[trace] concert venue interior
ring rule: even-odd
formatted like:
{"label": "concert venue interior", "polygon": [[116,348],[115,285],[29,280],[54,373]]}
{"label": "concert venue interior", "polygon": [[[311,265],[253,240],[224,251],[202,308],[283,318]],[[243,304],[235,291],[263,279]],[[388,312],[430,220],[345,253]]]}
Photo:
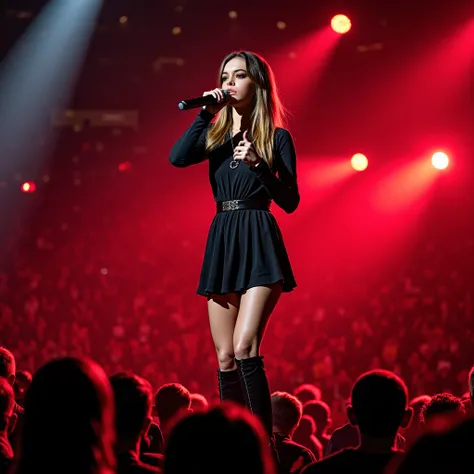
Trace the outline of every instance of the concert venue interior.
{"label": "concert venue interior", "polygon": [[216,382],[217,355],[209,332],[206,299],[196,293],[207,233],[215,212],[206,163],[178,170],[168,160],[171,147],[196,116],[197,110],[180,111],[177,103],[216,87],[219,64],[233,50],[257,51],[272,65],[284,104],[289,112],[288,127],[295,141],[301,205],[290,215],[273,205],[272,211],[281,228],[298,286],[292,293],[283,294],[266,333],[262,347],[270,389],[293,393],[301,383],[314,384],[331,410],[332,430],[347,422],[346,407],[354,381],[365,371],[381,368],[401,376],[411,398],[448,392],[462,400],[469,398],[468,374],[474,363],[474,7],[473,1],[296,0],[292,2],[262,0],[231,2],[211,0],[6,0],[1,11],[0,128],[0,344],[14,353],[17,370],[35,371],[54,357],[88,357],[99,363],[107,375],[129,370],[149,381],[154,393],[163,384],[176,382],[216,403],[219,399]]}

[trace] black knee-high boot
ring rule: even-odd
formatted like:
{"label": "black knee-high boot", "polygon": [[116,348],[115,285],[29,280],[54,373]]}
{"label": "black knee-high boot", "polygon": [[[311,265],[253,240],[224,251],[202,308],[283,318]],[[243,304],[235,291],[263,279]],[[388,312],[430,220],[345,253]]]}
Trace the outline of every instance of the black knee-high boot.
{"label": "black knee-high boot", "polygon": [[246,406],[246,403],[242,389],[239,373],[237,369],[229,371],[222,371],[218,368],[218,381],[220,400],[223,401],[232,401],[241,405]]}
{"label": "black knee-high boot", "polygon": [[246,405],[251,412],[260,418],[269,438],[269,444],[278,470],[280,469],[279,456],[277,451],[273,434],[271,395],[268,382],[264,368],[263,360],[263,356],[258,356],[240,360],[236,359],[237,368],[239,372]]}
{"label": "black knee-high boot", "polygon": [[258,416],[262,422],[270,438],[272,437],[272,417],[271,396],[263,362],[263,356],[259,356],[240,360],[236,360],[237,367],[239,372],[246,405],[252,413]]}

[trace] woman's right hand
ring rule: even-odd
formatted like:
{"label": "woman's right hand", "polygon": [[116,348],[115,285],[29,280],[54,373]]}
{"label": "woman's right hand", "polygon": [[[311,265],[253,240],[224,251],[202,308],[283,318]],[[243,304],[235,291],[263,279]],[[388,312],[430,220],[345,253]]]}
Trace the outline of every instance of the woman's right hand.
{"label": "woman's right hand", "polygon": [[212,114],[214,115],[216,114],[223,108],[227,105],[227,101],[225,100],[224,95],[221,88],[217,88],[210,91],[203,92],[203,96],[210,95],[214,96],[217,99],[219,103],[215,105],[204,106],[204,108]]}

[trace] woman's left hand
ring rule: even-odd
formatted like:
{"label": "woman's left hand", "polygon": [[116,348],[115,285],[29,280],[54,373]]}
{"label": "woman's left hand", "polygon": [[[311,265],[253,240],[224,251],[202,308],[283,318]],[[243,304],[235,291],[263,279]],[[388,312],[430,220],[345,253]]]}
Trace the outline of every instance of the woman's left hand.
{"label": "woman's left hand", "polygon": [[241,160],[249,166],[254,167],[258,165],[262,160],[262,158],[258,156],[252,144],[248,139],[247,131],[245,131],[243,135],[243,140],[240,141],[234,150],[234,160]]}

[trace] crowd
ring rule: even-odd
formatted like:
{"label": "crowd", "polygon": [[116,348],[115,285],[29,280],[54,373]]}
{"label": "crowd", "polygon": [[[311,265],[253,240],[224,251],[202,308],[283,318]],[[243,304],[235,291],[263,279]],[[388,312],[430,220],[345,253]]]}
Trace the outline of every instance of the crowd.
{"label": "crowd", "polygon": [[410,400],[408,390],[403,380],[393,372],[379,369],[362,373],[352,386],[346,408],[347,422],[334,430],[330,407],[321,398],[321,392],[315,385],[305,384],[296,389],[294,395],[283,391],[272,393],[273,433],[271,440],[261,421],[245,407],[227,401],[211,407],[203,394],[192,394],[183,385],[176,383],[163,384],[155,393],[147,380],[130,372],[121,372],[108,376],[101,366],[89,359],[74,357],[58,357],[46,363],[32,375],[27,371],[17,371],[15,357],[6,347],[0,347],[0,473],[66,472],[77,473],[115,473],[130,474],[158,472],[182,474],[195,473],[318,474],[359,472],[397,474],[432,472],[443,474],[465,472],[474,439],[472,411],[474,406],[474,366],[466,380],[467,396],[462,399],[448,393],[426,395]]}
{"label": "crowd", "polygon": [[[1,406],[9,420],[28,420],[28,405],[24,415],[19,416],[33,373],[32,416],[38,399],[45,413],[68,414],[68,427],[51,423],[49,435],[63,452],[71,454],[69,443],[57,430],[80,430],[81,419],[96,417],[100,427],[108,415],[106,392],[113,388],[116,409],[120,408],[120,390],[129,391],[146,404],[124,422],[134,433],[130,440],[116,444],[114,455],[106,441],[114,436],[106,422],[91,442],[101,445],[80,448],[92,449],[104,472],[141,472],[119,467],[146,464],[170,473],[193,469],[178,465],[184,458],[176,443],[186,446],[192,459],[219,464],[215,449],[199,436],[199,430],[212,425],[212,444],[231,456],[222,445],[223,430],[238,443],[242,436],[256,443],[243,458],[233,456],[234,468],[252,472],[247,463],[255,462],[255,472],[273,472],[259,423],[236,407],[207,410],[207,405],[218,402],[215,350],[207,330],[206,308],[191,297],[202,250],[190,237],[180,235],[180,213],[158,225],[140,207],[143,200],[119,192],[104,204],[90,197],[90,189],[80,197],[80,186],[73,196],[53,208],[43,209],[33,221],[18,221],[6,250],[10,258],[0,273],[0,343],[14,354],[17,368],[13,373],[4,354],[0,388]],[[352,281],[344,269],[321,275],[314,283],[314,291],[297,288],[298,298],[282,298],[265,337],[266,370],[273,391],[274,428],[282,472],[300,472],[305,466],[347,447],[360,445],[367,451],[374,450],[371,427],[366,438],[360,417],[376,415],[383,420],[389,406],[376,406],[380,397],[393,395],[400,414],[388,431],[375,427],[375,438],[384,433],[383,449],[405,450],[428,425],[438,431],[448,429],[469,411],[469,371],[472,365],[474,276],[470,258],[474,245],[470,232],[460,232],[448,246],[433,234],[422,239],[403,275],[364,281],[355,274]],[[92,162],[109,147],[107,140],[89,143],[79,136],[60,151],[71,156],[73,169],[88,160]],[[348,403],[354,404],[360,382],[374,389],[371,413],[348,411]],[[0,444],[6,459],[20,456],[30,442],[25,435],[22,449],[20,437]],[[82,404],[74,390],[87,390],[103,408],[89,406],[71,418],[68,411]],[[183,421],[173,438],[174,415],[191,407],[202,416]],[[115,134],[117,142],[106,155],[121,153],[112,166],[127,158],[123,136]],[[396,456],[394,462],[404,460],[399,472],[409,472],[412,457]],[[35,459],[50,448],[40,443],[28,458]],[[420,450],[431,450],[441,438],[426,439]],[[85,184],[87,173],[72,169],[73,178]],[[384,455],[375,464],[375,471],[392,459]],[[14,387],[16,401],[11,412],[9,384]],[[21,472],[31,470],[24,458],[16,468]],[[345,472],[336,465],[320,472]],[[162,243],[172,234],[173,250]],[[468,424],[460,426],[458,434],[473,428]],[[116,434],[120,439],[121,421],[117,419]],[[359,375],[378,369],[389,372],[371,372],[360,380]],[[87,472],[87,466],[77,465],[77,472]],[[159,392],[172,397],[160,402]],[[340,288],[350,289],[351,295],[341,294]],[[104,163],[104,174],[111,166],[110,160]],[[449,411],[449,418],[433,416]],[[31,431],[35,439],[47,437]],[[410,407],[415,411],[410,425]],[[360,462],[339,458],[339,462]],[[69,406],[61,405],[68,396]],[[8,433],[8,422],[1,428]]]}
{"label": "crowd", "polygon": [[[159,236],[146,242],[148,222],[124,213],[110,214],[104,223],[77,230],[73,227],[83,225],[84,216],[72,210],[70,218],[29,232],[28,245],[21,244],[11,250],[12,266],[0,276],[0,326],[1,342],[15,351],[20,368],[33,372],[51,358],[67,355],[92,357],[109,373],[131,370],[150,381],[155,388],[169,381],[178,381],[211,399],[216,397],[214,371],[216,356],[207,328],[206,306],[192,297],[196,274],[190,262],[198,269],[201,254],[197,246],[182,244],[178,253],[161,247]],[[417,265],[402,279],[364,287],[356,280],[347,286],[357,287],[357,298],[342,300],[336,298],[338,278],[316,281],[318,295],[298,289],[299,300],[282,298],[265,338],[266,365],[271,386],[290,391],[297,385],[307,382],[315,383],[338,416],[343,416],[344,406],[354,380],[363,371],[376,368],[388,369],[403,377],[413,396],[448,391],[460,396],[465,392],[465,380],[472,361],[469,356],[474,340],[472,267],[463,255],[471,255],[473,242],[460,239],[456,255],[446,255],[447,249],[428,242],[420,250]],[[318,296],[324,292],[336,296],[325,304]],[[159,271],[163,268],[170,269],[164,274]]]}

